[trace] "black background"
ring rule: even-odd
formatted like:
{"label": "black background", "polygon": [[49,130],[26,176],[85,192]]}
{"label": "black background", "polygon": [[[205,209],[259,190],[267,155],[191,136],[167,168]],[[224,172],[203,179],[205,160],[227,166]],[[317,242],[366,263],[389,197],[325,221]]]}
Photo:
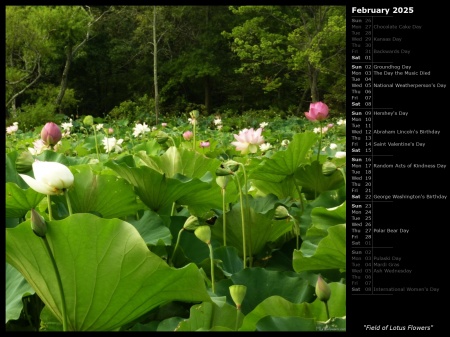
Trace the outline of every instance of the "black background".
{"label": "black background", "polygon": [[[353,336],[375,335],[394,336],[442,336],[447,329],[443,314],[448,313],[446,301],[448,294],[446,286],[447,253],[448,200],[406,200],[387,203],[374,202],[373,215],[373,228],[408,228],[411,232],[406,235],[397,234],[373,236],[377,245],[394,246],[390,254],[402,256],[402,268],[413,269],[412,274],[388,276],[381,274],[375,274],[374,285],[381,287],[394,287],[409,286],[416,287],[431,286],[439,288],[439,292],[395,292],[383,295],[357,295],[351,292],[351,249],[350,245],[351,209],[347,207],[347,334]],[[431,76],[387,77],[378,76],[374,82],[381,83],[399,82],[416,83],[443,83],[448,85],[448,54],[443,50],[448,41],[448,14],[444,8],[427,2],[368,2],[354,1],[347,4],[347,181],[351,181],[350,161],[351,157],[351,105],[351,50],[350,46],[352,7],[379,8],[390,8],[391,19],[383,19],[388,24],[413,24],[422,26],[421,30],[403,30],[396,33],[403,38],[398,47],[412,50],[410,55],[374,55],[374,60],[388,60],[400,64],[412,65],[415,70],[431,71]],[[392,157],[374,157],[373,163],[440,163],[448,165],[448,131],[447,121],[449,92],[447,87],[427,89],[374,88],[374,107],[391,107],[395,110],[409,111],[409,116],[401,118],[373,116],[373,129],[436,129],[441,131],[439,136],[420,135],[416,136],[374,135],[373,141],[417,141],[426,142],[426,148],[374,148],[374,154],[390,153]],[[447,194],[448,168],[444,169],[375,169],[373,173],[373,194]],[[405,327],[409,325],[431,327],[431,331],[403,331],[393,330],[396,326]],[[392,14],[392,7],[414,7],[414,14]],[[351,203],[351,186],[347,185],[347,205]],[[377,36],[393,36],[389,31],[376,31]],[[377,326],[380,330],[366,330],[365,325]],[[386,45],[386,49],[392,49],[392,43]],[[376,48],[382,49],[382,42]]]}

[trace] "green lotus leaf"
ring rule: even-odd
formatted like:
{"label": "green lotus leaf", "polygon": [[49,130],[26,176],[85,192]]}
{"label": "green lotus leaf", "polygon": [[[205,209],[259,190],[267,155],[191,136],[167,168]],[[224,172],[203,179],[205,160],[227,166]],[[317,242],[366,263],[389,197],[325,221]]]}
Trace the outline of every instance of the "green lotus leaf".
{"label": "green lotus leaf", "polygon": [[[117,219],[103,219],[91,214],[75,214],[64,219],[47,222],[48,233],[46,237],[53,253],[61,277],[67,310],[68,330],[75,331],[110,331],[118,328],[159,306],[171,301],[200,302],[210,300],[204,281],[196,266],[191,264],[179,269],[170,268],[161,258],[151,252],[138,232],[131,224]],[[43,239],[35,235],[31,229],[30,221],[25,221],[16,227],[6,230],[6,261],[20,272],[53,314],[62,322],[62,304],[55,272]]]}
{"label": "green lotus leaf", "polygon": [[249,178],[252,179],[260,180],[277,183],[283,180],[287,176],[293,175],[299,166],[309,162],[309,158],[307,156],[318,137],[315,133],[307,131],[303,133],[298,133],[294,135],[292,140],[288,146],[287,150],[277,152],[271,157],[262,163],[249,174]]}
{"label": "green lotus leaf", "polygon": [[161,173],[165,173],[167,177],[171,178],[178,174],[193,178],[201,178],[208,172],[214,172],[219,167],[221,162],[219,160],[206,157],[202,154],[188,149],[173,147],[174,146],[168,148],[162,156],[152,156],[137,154],[138,157],[149,167]]}
{"label": "green lotus leaf", "polygon": [[[251,242],[252,255],[258,255],[265,246],[267,242],[274,241],[285,233],[291,231],[292,224],[285,222],[281,223],[273,220],[274,209],[264,214],[258,213],[251,207],[247,211],[244,207],[245,221],[246,242]],[[242,257],[243,255],[243,243],[241,210],[240,203],[236,203],[229,212],[226,213],[226,227],[225,225],[227,245],[236,247]],[[212,237],[223,243],[223,225],[212,228]],[[217,219],[216,224],[223,224],[223,214]],[[250,254],[247,247],[247,254]]]}
{"label": "green lotus leaf", "polygon": [[[135,167],[130,167],[124,162],[111,161],[104,164],[111,168],[135,187],[136,192],[144,204],[154,211],[160,214],[170,214],[174,202],[184,197],[189,196],[211,188],[211,183],[205,182],[197,178],[192,179],[179,175],[174,178],[169,178],[165,175],[147,166]],[[187,206],[193,206],[195,203],[188,202]],[[206,207],[203,203],[200,207]],[[191,198],[186,198],[187,201]]]}
{"label": "green lotus leaf", "polygon": [[[173,147],[168,148],[166,152],[160,156],[149,156],[143,153],[140,153],[136,155],[142,162],[150,168],[163,174],[169,178],[175,178],[181,176],[192,178],[198,178],[205,182],[211,183],[214,178],[212,174],[220,165],[220,161],[216,159],[212,159],[194,151],[188,149]],[[219,186],[214,182],[209,190],[202,190],[199,192],[192,192],[177,199],[178,204],[187,206],[189,210],[192,214],[200,214],[212,208],[220,208],[222,205],[221,190]],[[232,195],[228,194],[225,201],[230,203]]]}
{"label": "green lotus leaf", "polygon": [[[155,155],[155,156],[159,154],[162,149],[161,145],[155,140],[157,139],[150,139],[149,141],[140,143],[134,146],[133,149],[134,152],[137,153],[142,151],[143,152],[148,156]],[[145,158],[146,156],[142,156]]]}
{"label": "green lotus leaf", "polygon": [[[266,316],[285,317],[299,317],[309,319],[315,319],[316,321],[325,321],[328,319],[325,305],[317,298],[311,303],[304,302],[302,303],[294,303],[283,297],[278,295],[274,295],[266,298],[244,317],[244,321],[239,331],[256,331],[258,322]],[[346,285],[341,283],[333,282],[330,283],[331,295],[328,305],[329,313],[330,317],[344,317],[346,314]]]}
{"label": "green lotus leaf", "polygon": [[309,165],[306,165],[298,168],[295,173],[295,178],[298,185],[302,186],[302,192],[309,194],[308,199],[315,199],[315,194],[317,195],[325,191],[338,189],[340,187],[345,184],[345,182],[341,172],[336,170],[332,175],[326,176],[322,173],[322,164],[319,164],[316,160]]}
{"label": "green lotus leaf", "polygon": [[[70,188],[68,193],[72,207],[73,213],[90,213],[99,214],[105,218],[117,218],[124,217],[135,214],[140,207],[136,201],[136,196],[132,186],[124,179],[110,174],[96,174],[91,170],[89,166],[78,166],[70,168],[74,174],[74,185]],[[61,197],[63,203],[65,198]]]}
{"label": "green lotus leaf", "polygon": [[323,229],[327,229],[331,226],[346,223],[346,201],[340,205],[336,207],[329,208],[321,207],[315,207],[311,213],[312,223],[316,225],[316,227]]}
{"label": "green lotus leaf", "polygon": [[311,318],[293,317],[280,317],[269,315],[259,320],[256,325],[256,331],[316,331],[316,324],[315,320]]}
{"label": "green lotus leaf", "polygon": [[226,331],[235,330],[236,326],[240,326],[243,319],[243,313],[236,313],[236,308],[226,303],[220,307],[216,304],[212,302],[205,302],[191,307],[189,319],[182,321],[178,326],[175,331]]}
{"label": "green lotus leaf", "polygon": [[[193,208],[192,213],[202,213],[205,209],[216,208],[223,204],[219,188],[215,182],[211,183],[212,177],[207,172],[202,179],[196,178],[191,178],[178,174],[169,179],[166,175],[146,166],[136,167],[130,167],[127,162],[110,161],[104,164],[111,168],[135,187],[137,193],[144,204],[154,211],[160,214],[170,214],[174,202]],[[216,191],[208,191],[212,186]]]}
{"label": "green lotus leaf", "polygon": [[328,235],[319,241],[317,245],[307,240],[302,242],[300,250],[294,250],[293,257],[293,267],[296,272],[309,271],[317,271],[325,269],[346,269],[346,224],[340,224],[328,228]]}
{"label": "green lotus leaf", "polygon": [[245,285],[247,289],[246,295],[242,303],[241,311],[245,314],[251,312],[255,307],[265,299],[271,296],[277,295],[287,299],[295,303],[300,303],[306,301],[314,301],[314,287],[311,286],[308,281],[303,279],[295,273],[291,272],[283,272],[268,270],[258,267],[247,268],[231,276],[233,284]]}
{"label": "green lotus leaf", "polygon": [[86,157],[70,157],[63,155],[65,154],[55,152],[55,151],[50,150],[46,150],[41,153],[42,154],[37,155],[37,159],[41,161],[45,161],[58,162],[67,166],[86,164],[89,162],[90,158]]}
{"label": "green lotus leaf", "polygon": [[137,229],[147,245],[157,245],[161,239],[165,245],[169,246],[172,242],[172,238],[171,233],[168,227],[164,225],[164,223],[160,216],[156,213],[150,210],[146,210],[143,215],[139,220],[133,221],[128,221]]}
{"label": "green lotus leaf", "polygon": [[9,264],[6,262],[6,271],[5,275],[6,287],[6,298],[5,296],[6,309],[5,313],[6,323],[9,320],[18,320],[23,308],[22,298],[27,295],[30,295],[35,293],[33,289],[20,272]]}
{"label": "green lotus leaf", "polygon": [[222,270],[222,271],[226,276],[230,276],[242,270],[243,268],[243,263],[242,259],[238,255],[238,251],[235,247],[229,246],[222,246],[213,250],[214,258],[219,261],[218,265]]}
{"label": "green lotus leaf", "polygon": [[286,176],[284,179],[278,182],[273,182],[261,180],[252,179],[252,186],[258,190],[265,195],[272,194],[276,195],[279,199],[283,199],[289,197],[298,198],[298,193],[295,186],[294,181],[294,176]]}
{"label": "green lotus leaf", "polygon": [[27,212],[36,207],[43,198],[46,196],[37,192],[30,188],[22,189],[16,184],[11,182],[6,182],[6,195],[5,200],[6,204],[5,215],[6,218],[24,218]]}

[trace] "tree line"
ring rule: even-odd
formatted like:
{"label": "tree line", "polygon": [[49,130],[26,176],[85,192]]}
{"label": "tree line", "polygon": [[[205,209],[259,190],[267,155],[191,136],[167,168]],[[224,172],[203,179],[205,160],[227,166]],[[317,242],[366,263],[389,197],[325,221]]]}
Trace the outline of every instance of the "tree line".
{"label": "tree line", "polygon": [[6,6],[6,50],[6,117],[10,118],[40,109],[66,115],[82,115],[105,116],[118,107],[130,103],[142,105],[156,121],[162,116],[198,109],[208,114],[230,111],[239,114],[249,110],[271,109],[296,114],[306,112],[311,102],[323,100],[335,111],[345,114],[346,74],[346,10],[344,6]]}

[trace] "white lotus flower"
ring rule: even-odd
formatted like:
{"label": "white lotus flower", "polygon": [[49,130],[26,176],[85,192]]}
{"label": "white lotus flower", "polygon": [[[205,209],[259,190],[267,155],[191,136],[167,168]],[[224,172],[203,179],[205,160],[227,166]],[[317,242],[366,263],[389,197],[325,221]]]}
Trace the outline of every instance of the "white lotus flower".
{"label": "white lotus flower", "polygon": [[268,151],[268,150],[272,148],[272,145],[269,143],[264,143],[259,146],[259,147],[262,152]]}
{"label": "white lotus flower", "polygon": [[137,123],[133,129],[133,136],[136,137],[137,137],[142,134],[143,135],[148,132],[150,132],[150,129],[146,123],[145,122],[141,124],[139,123]]}
{"label": "white lotus flower", "polygon": [[57,162],[35,161],[32,165],[33,172],[35,179],[25,174],[19,174],[22,178],[31,188],[37,192],[48,195],[58,195],[63,194],[65,190],[72,186],[74,181],[74,176],[68,167],[62,164]]}
{"label": "white lotus flower", "polygon": [[106,153],[108,153],[114,151],[117,153],[119,153],[122,151],[122,147],[120,145],[122,144],[123,140],[123,139],[116,140],[116,138],[114,137],[109,138],[105,137],[102,141]]}
{"label": "white lotus flower", "polygon": [[287,139],[283,139],[285,140],[282,140],[281,144],[282,146],[287,147],[289,145],[290,141]]}
{"label": "white lotus flower", "polygon": [[255,130],[253,128],[249,129],[244,129],[240,131],[238,135],[234,134],[235,141],[230,143],[235,146],[237,151],[241,151],[241,154],[253,153],[257,152],[259,146],[265,142],[264,138],[261,134],[262,128]]}
{"label": "white lotus flower", "polygon": [[335,158],[346,158],[346,152],[342,151],[337,151],[335,154]]}
{"label": "white lotus flower", "polygon": [[61,124],[61,128],[62,127],[64,131],[69,131],[70,133],[70,131],[73,126],[72,121],[68,122],[65,122]]}
{"label": "white lotus flower", "polygon": [[7,134],[11,134],[15,133],[18,129],[18,122],[14,122],[13,125],[10,126],[6,128],[6,132]]}

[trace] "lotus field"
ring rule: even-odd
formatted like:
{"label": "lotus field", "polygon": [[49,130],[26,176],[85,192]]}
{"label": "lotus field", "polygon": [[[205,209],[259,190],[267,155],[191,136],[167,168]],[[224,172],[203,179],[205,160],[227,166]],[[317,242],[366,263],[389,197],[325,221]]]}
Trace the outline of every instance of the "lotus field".
{"label": "lotus field", "polygon": [[6,127],[6,330],[15,331],[346,331],[346,196],[345,119],[334,116],[325,103],[315,102],[303,116],[249,121],[242,117],[204,116],[196,109],[153,125],[148,121],[115,120],[88,116],[65,118],[62,122],[42,121],[43,126],[29,130],[17,122]]}

